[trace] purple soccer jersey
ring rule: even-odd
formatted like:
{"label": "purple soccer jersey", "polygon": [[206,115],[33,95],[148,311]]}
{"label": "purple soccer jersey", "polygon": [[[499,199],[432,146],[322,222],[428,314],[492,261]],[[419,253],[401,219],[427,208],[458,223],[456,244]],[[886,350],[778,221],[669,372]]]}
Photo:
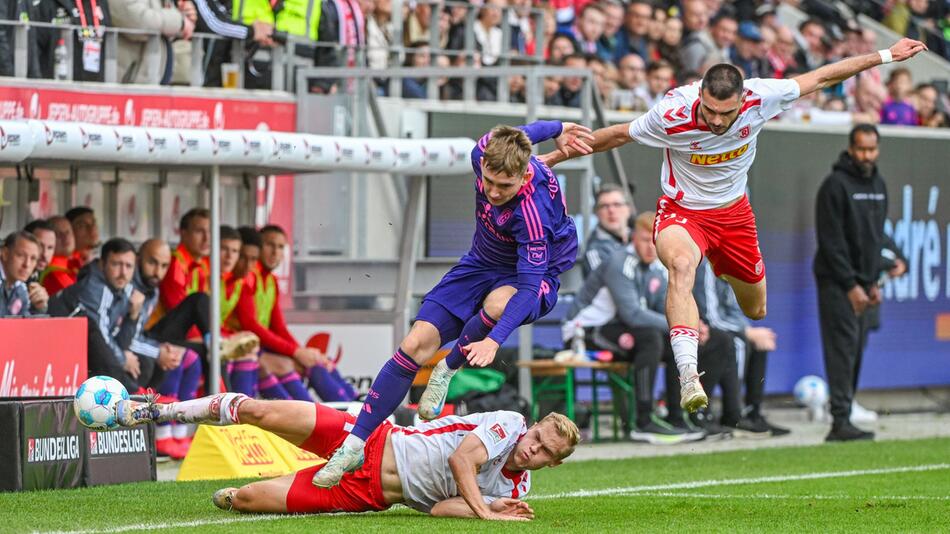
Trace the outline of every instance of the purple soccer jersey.
{"label": "purple soccer jersey", "polygon": [[[501,206],[492,206],[483,190],[481,176],[481,159],[491,134],[481,137],[472,153],[472,164],[476,177],[476,227],[471,249],[462,260],[503,270],[546,275],[555,277],[572,266],[576,258],[577,234],[573,221],[567,213],[566,204],[560,185],[550,168],[532,155],[529,164],[530,180],[511,201]],[[538,121],[522,127],[534,144],[556,137],[561,134],[562,124],[557,121]]]}

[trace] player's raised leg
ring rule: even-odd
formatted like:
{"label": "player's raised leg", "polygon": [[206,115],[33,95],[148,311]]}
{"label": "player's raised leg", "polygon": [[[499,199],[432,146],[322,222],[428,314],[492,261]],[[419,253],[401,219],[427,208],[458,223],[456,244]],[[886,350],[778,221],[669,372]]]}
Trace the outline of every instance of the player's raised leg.
{"label": "player's raised leg", "polygon": [[410,388],[419,368],[432,357],[441,345],[441,337],[439,328],[426,320],[416,320],[408,334],[392,357],[382,368],[371,386],[359,416],[350,434],[325,465],[314,475],[313,485],[326,488],[336,485],[345,473],[359,468],[363,461],[363,448],[370,435],[385,419],[391,415],[404,399]]}
{"label": "player's raised leg", "polygon": [[466,322],[457,341],[445,359],[437,363],[428,382],[427,387],[420,400],[418,408],[419,415],[422,419],[431,420],[439,416],[444,405],[450,383],[456,371],[466,363],[470,345],[485,339],[494,327],[517,289],[512,286],[506,285],[497,288],[490,292],[483,302],[483,308]]}
{"label": "player's raised leg", "polygon": [[708,398],[701,385],[697,369],[697,359],[699,339],[699,312],[692,293],[695,280],[695,274],[702,257],[701,250],[684,227],[676,225],[670,225],[660,230],[656,238],[656,245],[658,256],[669,272],[669,281],[666,305],[666,311],[670,332],[670,339],[680,378],[681,390],[681,406],[691,413],[708,405]]}
{"label": "player's raised leg", "polygon": [[722,278],[726,280],[733,289],[740,307],[745,315],[752,320],[760,320],[765,318],[767,312],[766,291],[766,280],[764,277],[759,281],[755,283],[751,283],[745,282],[727,274],[723,274]]}

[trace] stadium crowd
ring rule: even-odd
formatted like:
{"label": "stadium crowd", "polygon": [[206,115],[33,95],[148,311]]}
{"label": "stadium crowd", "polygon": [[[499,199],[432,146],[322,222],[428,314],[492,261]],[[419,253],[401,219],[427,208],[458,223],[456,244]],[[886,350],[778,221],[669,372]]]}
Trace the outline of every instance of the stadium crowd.
{"label": "stadium crowd", "polygon": [[[0,315],[26,317],[43,314],[59,317],[86,316],[87,323],[89,375],[108,375],[120,380],[131,393],[155,391],[168,400],[193,400],[203,385],[207,386],[210,313],[214,313],[209,297],[210,213],[204,208],[191,209],[180,220],[180,243],[173,250],[161,239],[148,239],[137,248],[121,236],[100,243],[98,225],[93,209],[77,206],[60,216],[30,222],[24,229],[7,235],[0,250]],[[270,399],[312,400],[309,387],[324,401],[354,401],[358,394],[345,380],[324,353],[299,344],[288,330],[279,304],[279,290],[273,272],[284,258],[286,235],[280,227],[271,225],[261,228],[221,226],[222,298],[217,312],[221,317],[224,389]],[[162,424],[156,435],[158,453],[183,459],[190,444],[190,426]]]}
{"label": "stadium crowd", "polygon": [[[144,35],[120,34],[118,56],[119,79],[128,83],[143,83],[148,68],[159,68],[161,84],[186,84],[190,69],[192,38],[196,31],[244,41],[248,56],[244,79],[247,88],[269,88],[271,48],[285,45],[290,34],[310,45],[293,45],[294,54],[318,66],[362,66],[385,68],[399,62],[406,66],[483,66],[529,64],[539,48],[546,64],[591,69],[599,95],[611,109],[645,111],[672,86],[698,80],[709,65],[724,61],[739,66],[748,77],[791,77],[844,57],[875,50],[875,33],[858,25],[856,14],[868,14],[900,34],[926,41],[932,51],[950,60],[950,15],[945,2],[934,0],[852,0],[848,1],[792,0],[811,17],[794,27],[785,26],[776,15],[776,4],[759,0],[551,0],[486,0],[482,2],[402,1],[401,32],[395,31],[392,0],[311,0],[296,2],[205,0],[101,0],[97,2],[56,0],[48,2],[8,2],[0,18],[81,25],[71,59],[59,53],[59,32],[40,27],[30,32],[29,77],[54,78],[71,68],[76,80],[102,80],[100,43],[96,40],[105,25],[162,34],[161,60],[156,66],[145,59],[148,47]],[[897,68],[886,77],[875,68],[854,79],[804,99],[779,120],[817,124],[873,123],[943,127],[948,126],[946,84],[915,83],[909,71]],[[580,106],[581,78],[546,78],[543,99],[548,105]],[[205,47],[205,86],[222,86],[222,65],[230,59],[230,43],[225,39],[194,44]],[[13,74],[13,28],[7,25],[0,33],[0,76]],[[439,98],[461,99],[462,80],[448,77],[437,80]],[[405,78],[400,85],[405,98],[425,98],[425,79]],[[480,100],[498,100],[497,79],[479,78],[475,96]],[[525,99],[525,80],[519,76],[508,77],[509,99],[515,103]],[[471,27],[474,50],[470,56],[466,48],[466,15],[471,8],[478,11]],[[312,80],[310,91],[330,93],[339,89],[335,80]],[[543,42],[537,44],[535,26],[543,22]],[[379,93],[387,94],[387,80],[379,80]],[[540,8],[542,16],[532,16],[532,8]],[[502,43],[506,24],[510,40]]]}

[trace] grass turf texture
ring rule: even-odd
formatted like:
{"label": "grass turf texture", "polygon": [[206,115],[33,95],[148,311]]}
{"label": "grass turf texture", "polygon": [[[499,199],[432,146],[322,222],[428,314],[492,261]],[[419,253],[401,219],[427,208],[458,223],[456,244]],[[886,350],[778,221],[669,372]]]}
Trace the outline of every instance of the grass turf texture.
{"label": "grass turf texture", "polygon": [[[950,522],[950,439],[841,444],[645,458],[575,462],[537,473],[531,495],[537,518],[531,523],[503,523],[431,518],[402,507],[376,514],[283,517],[241,515],[219,511],[209,501],[214,490],[229,485],[228,481],[143,483],[70,490],[0,494],[0,532],[61,531],[106,531],[139,532],[147,525],[180,525],[163,531],[212,533],[256,532],[418,532],[422,531],[489,532],[559,531],[576,532],[686,531],[891,532],[899,531],[942,532]],[[722,485],[718,481],[899,468],[935,465],[927,470]],[[554,494],[614,489],[610,495],[545,498]],[[671,484],[705,481],[695,487],[669,488]],[[618,494],[620,488],[637,488]]]}

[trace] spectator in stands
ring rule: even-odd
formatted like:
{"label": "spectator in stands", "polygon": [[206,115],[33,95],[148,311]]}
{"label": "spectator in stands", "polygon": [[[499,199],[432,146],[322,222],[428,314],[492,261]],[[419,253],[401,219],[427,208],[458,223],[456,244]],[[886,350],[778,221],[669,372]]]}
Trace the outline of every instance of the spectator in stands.
{"label": "spectator in stands", "polygon": [[684,29],[684,40],[690,38],[694,33],[704,31],[708,27],[711,15],[705,1],[703,0],[684,0],[682,3],[682,18]]}
{"label": "spectator in stands", "polygon": [[403,17],[403,45],[408,46],[415,42],[422,41],[428,43],[430,40],[430,34],[431,14],[432,4],[425,2],[416,2],[413,4],[406,3],[410,8],[408,15]]}
{"label": "spectator in stands", "polygon": [[666,30],[666,23],[669,19],[674,18],[680,22],[680,31],[682,28],[682,21],[677,17],[670,17],[665,7],[663,6],[653,6],[653,14],[649,25],[648,34],[648,38],[651,43],[655,43],[661,40]]}
{"label": "spectator in stands", "polygon": [[525,49],[526,55],[535,56],[537,46],[541,46],[542,54],[546,56],[549,49],[549,45],[554,36],[557,32],[557,26],[554,11],[548,5],[543,8],[543,22],[544,26],[543,33],[543,41],[540,43],[535,42],[535,32],[536,20],[533,16],[531,19],[531,31],[527,38]]}
{"label": "spectator in stands", "polygon": [[778,78],[787,78],[786,72],[790,69],[796,68],[797,64],[795,58],[797,47],[793,33],[787,26],[779,26],[775,31],[775,39],[771,46],[766,52],[766,56],[774,73],[774,76]]}
{"label": "spectator in stands", "polygon": [[634,109],[640,111],[645,111],[651,108],[662,99],[671,88],[675,79],[672,66],[664,60],[660,60],[649,63],[646,73],[647,79],[647,84],[635,91],[635,100]]}
{"label": "spectator in stands", "polygon": [[47,294],[38,283],[27,283],[35,269],[40,253],[40,243],[32,233],[20,231],[11,233],[4,239],[2,248],[0,248],[0,316],[30,316],[37,312],[45,312],[47,308]]}
{"label": "spectator in stands", "polygon": [[816,19],[808,19],[799,24],[799,34],[801,41],[801,45],[795,56],[796,67],[805,71],[811,71],[825,64],[826,60],[826,48],[824,42],[826,34],[825,28],[821,21]]}
{"label": "spectator in stands", "polygon": [[[245,0],[237,3],[237,12],[232,13],[227,4],[221,0],[193,0],[198,16],[196,24],[196,32],[211,33],[245,42],[245,47],[253,42],[256,47],[270,48],[276,45],[272,38],[274,31],[274,14],[269,2],[265,3],[255,3],[251,0]],[[231,61],[232,42],[225,40],[212,40],[205,45],[205,87],[222,87],[221,68],[223,64]],[[271,79],[265,72],[269,72],[269,54],[266,62],[253,59],[254,53],[247,63],[254,63],[254,69],[262,74],[256,77],[250,72],[245,71],[245,88],[269,88]]]}
{"label": "spectator in stands", "polygon": [[[559,93],[559,105],[570,107],[580,107],[581,95],[584,79],[576,76],[566,76],[562,81]],[[563,62],[563,66],[568,68],[585,69],[588,67],[588,62],[585,56],[578,53],[567,57]]]}
{"label": "spectator in stands", "polygon": [[618,54],[620,43],[620,31],[623,25],[625,13],[624,4],[617,0],[603,0],[599,4],[605,16],[604,32],[597,44],[597,55],[606,61],[611,62],[615,61],[619,58]]}
{"label": "spectator in stands", "polygon": [[744,21],[739,26],[735,43],[730,52],[730,62],[741,69],[746,78],[773,78],[773,73],[765,55],[765,49],[763,45],[763,37],[758,26],[754,22]]}
{"label": "spectator in stands", "polygon": [[580,52],[586,54],[598,54],[598,42],[605,32],[606,17],[605,13],[598,3],[589,3],[582,8],[580,15],[576,20],[575,25],[572,29],[572,34]]}
{"label": "spectator in stands", "polygon": [[560,33],[554,35],[551,40],[548,49],[548,61],[553,64],[557,64],[561,62],[566,58],[576,53],[577,51],[576,45],[572,37],[566,34]]}
{"label": "spectator in stands", "polygon": [[41,274],[41,283],[51,297],[63,289],[75,283],[79,268],[71,261],[75,248],[75,240],[69,220],[62,216],[55,216],[48,219],[56,234],[56,247],[52,258],[48,266]]}
{"label": "spectator in stands", "polygon": [[[654,10],[652,4],[647,0],[633,0],[628,4],[624,18],[623,28],[619,32],[617,38],[618,43],[615,52],[614,59],[617,60],[631,53],[639,55],[644,61],[648,60],[649,29]],[[702,0],[694,0],[694,1],[702,4]]]}
{"label": "spectator in stands", "polygon": [[882,106],[880,119],[881,124],[915,126],[919,124],[917,113],[910,101],[913,90],[913,83],[910,71],[902,66],[892,70],[887,83],[888,99]]}
{"label": "spectator in stands", "polygon": [[251,271],[253,291],[243,292],[238,305],[238,319],[242,327],[256,334],[260,339],[264,352],[261,357],[261,363],[264,368],[276,374],[280,383],[286,386],[299,382],[300,377],[296,370],[301,368],[308,377],[310,385],[323,401],[353,401],[358,395],[349,383],[345,381],[325,354],[313,348],[299,345],[287,328],[279,303],[280,295],[278,284],[273,272],[278,268],[284,259],[287,243],[285,232],[278,225],[267,225],[260,230],[262,246],[260,260]]}
{"label": "spectator in stands", "polygon": [[149,83],[149,80],[158,80],[161,85],[171,84],[176,63],[183,62],[190,65],[190,58],[187,54],[190,49],[173,47],[172,41],[178,39],[189,40],[194,32],[198,13],[190,1],[182,2],[180,7],[166,7],[166,3],[161,0],[113,0],[111,3],[113,22],[116,27],[152,31],[160,33],[160,49],[161,58],[157,68],[159,72],[151,72],[152,65],[148,61],[147,55],[149,35],[119,34],[118,41],[118,78],[123,83]]}
{"label": "spectator in stands", "polygon": [[595,55],[588,56],[588,67],[593,77],[595,96],[606,102],[616,87],[616,70],[611,63],[607,62]]}
{"label": "spectator in stands", "polygon": [[88,333],[88,367],[90,376],[101,375],[110,376],[120,381],[131,393],[140,389],[137,381],[141,373],[139,358],[132,352],[121,348],[120,340],[132,337],[123,328],[133,330],[137,319],[129,318],[131,286],[136,264],[136,254],[133,245],[123,238],[112,238],[103,245],[100,259],[90,264],[84,276],[71,286],[58,293],[50,302],[50,313],[56,316],[67,316],[79,308],[87,319]]}
{"label": "spectator in stands", "polygon": [[737,29],[737,22],[732,13],[724,9],[712,19],[708,30],[701,30],[690,33],[683,42],[680,57],[684,69],[700,72],[704,72],[707,67],[717,63],[729,63],[729,49],[734,45]]}
{"label": "spectator in stands", "polygon": [[40,254],[34,273],[31,278],[42,284],[42,274],[49,266],[55,252],[56,244],[56,233],[52,226],[48,221],[42,219],[38,219],[31,222],[24,227],[24,231],[28,232],[34,235],[39,242],[41,247]]}
{"label": "spectator in stands", "polygon": [[854,110],[867,116],[867,120],[861,122],[875,123],[879,122],[883,105],[887,95],[886,91],[884,87],[870,78],[859,78],[855,85],[854,94]]}
{"label": "spectator in stands", "polygon": [[[658,260],[652,240],[654,212],[645,212],[636,219],[632,247],[623,245],[612,250],[610,255],[586,278],[572,305],[562,329],[562,337],[566,344],[570,344],[577,326],[583,327],[591,347],[612,351],[615,361],[631,362],[634,368],[634,383],[636,402],[636,420],[634,428],[628,428],[625,404],[621,419],[625,430],[632,440],[658,444],[671,444],[703,438],[703,433],[690,433],[682,429],[674,428],[653,416],[653,387],[657,366],[665,350],[665,331],[667,323],[663,310],[666,292],[666,272]],[[617,196],[620,192],[614,191],[607,196]],[[622,225],[628,233],[626,219]]]}
{"label": "spectator in stands", "polygon": [[631,202],[628,194],[618,184],[603,184],[595,195],[595,211],[598,223],[589,236],[586,242],[584,255],[580,263],[583,274],[585,278],[618,250],[622,249],[628,242],[630,234],[629,222],[631,214]]}
{"label": "spectator in stands", "polygon": [[95,257],[97,248],[100,244],[99,229],[94,210],[85,206],[78,206],[67,211],[65,216],[70,222],[75,240],[75,249],[72,259],[79,268],[91,262]]}
{"label": "spectator in stands", "polygon": [[927,127],[944,128],[950,126],[950,119],[944,110],[938,90],[934,84],[924,83],[918,85],[915,90],[915,95],[916,107],[919,121],[919,125]]}
{"label": "spectator in stands", "polygon": [[637,54],[631,53],[621,58],[618,64],[618,87],[611,95],[610,108],[625,111],[630,111],[634,109],[634,91],[646,84],[646,70],[644,60]]}
{"label": "spectator in stands", "polygon": [[659,40],[651,43],[649,55],[652,61],[663,60],[670,64],[676,73],[681,73],[683,69],[681,61],[680,50],[683,26],[681,20],[675,17],[669,17],[664,23],[663,31]]}
{"label": "spectator in stands", "polygon": [[[531,0],[511,0],[508,4],[510,9],[507,18],[504,22],[509,28],[509,42],[505,44],[507,50],[523,55],[525,55],[528,42],[533,39],[533,27],[530,14],[531,4]],[[464,43],[464,32],[462,36]]]}
{"label": "spectator in stands", "polygon": [[[722,424],[753,434],[770,433],[773,437],[790,433],[787,429],[770,424],[763,416],[761,410],[764,389],[767,353],[776,349],[776,333],[769,328],[751,326],[738,304],[733,291],[726,281],[716,277],[710,263],[704,260],[697,274],[697,291],[703,298],[697,301],[702,306],[701,315],[711,328],[726,332],[732,337],[738,361],[743,367],[744,382],[746,386],[745,405],[738,420],[727,421]],[[736,411],[739,400],[738,377],[729,372],[728,376],[724,375],[726,384],[722,389],[724,405],[729,404],[732,412]]]}
{"label": "spectator in stands", "polygon": [[[431,59],[430,50],[427,42],[415,42],[410,45],[406,52],[404,67],[426,67],[430,65]],[[427,98],[427,77],[417,78],[404,77],[402,80],[402,98],[413,99],[423,99]],[[440,79],[441,85],[445,84],[448,80]]]}
{"label": "spectator in stands", "polygon": [[[926,0],[908,0],[907,4],[910,12],[905,36],[914,39],[922,41],[935,53],[949,60],[948,49],[949,32],[947,32],[947,8],[940,6],[940,1],[930,2]],[[937,19],[941,20],[938,25]]]}
{"label": "spectator in stands", "polygon": [[476,46],[481,56],[481,64],[487,66],[494,66],[497,62],[500,55],[506,51],[505,44],[502,39],[503,33],[500,26],[502,14],[501,10],[502,0],[489,0],[479,9],[478,18],[473,28]]}
{"label": "spectator in stands", "polygon": [[375,69],[383,69],[389,65],[390,48],[393,44],[394,25],[392,19],[392,0],[376,0],[373,11],[366,19],[367,62],[369,67]]}

